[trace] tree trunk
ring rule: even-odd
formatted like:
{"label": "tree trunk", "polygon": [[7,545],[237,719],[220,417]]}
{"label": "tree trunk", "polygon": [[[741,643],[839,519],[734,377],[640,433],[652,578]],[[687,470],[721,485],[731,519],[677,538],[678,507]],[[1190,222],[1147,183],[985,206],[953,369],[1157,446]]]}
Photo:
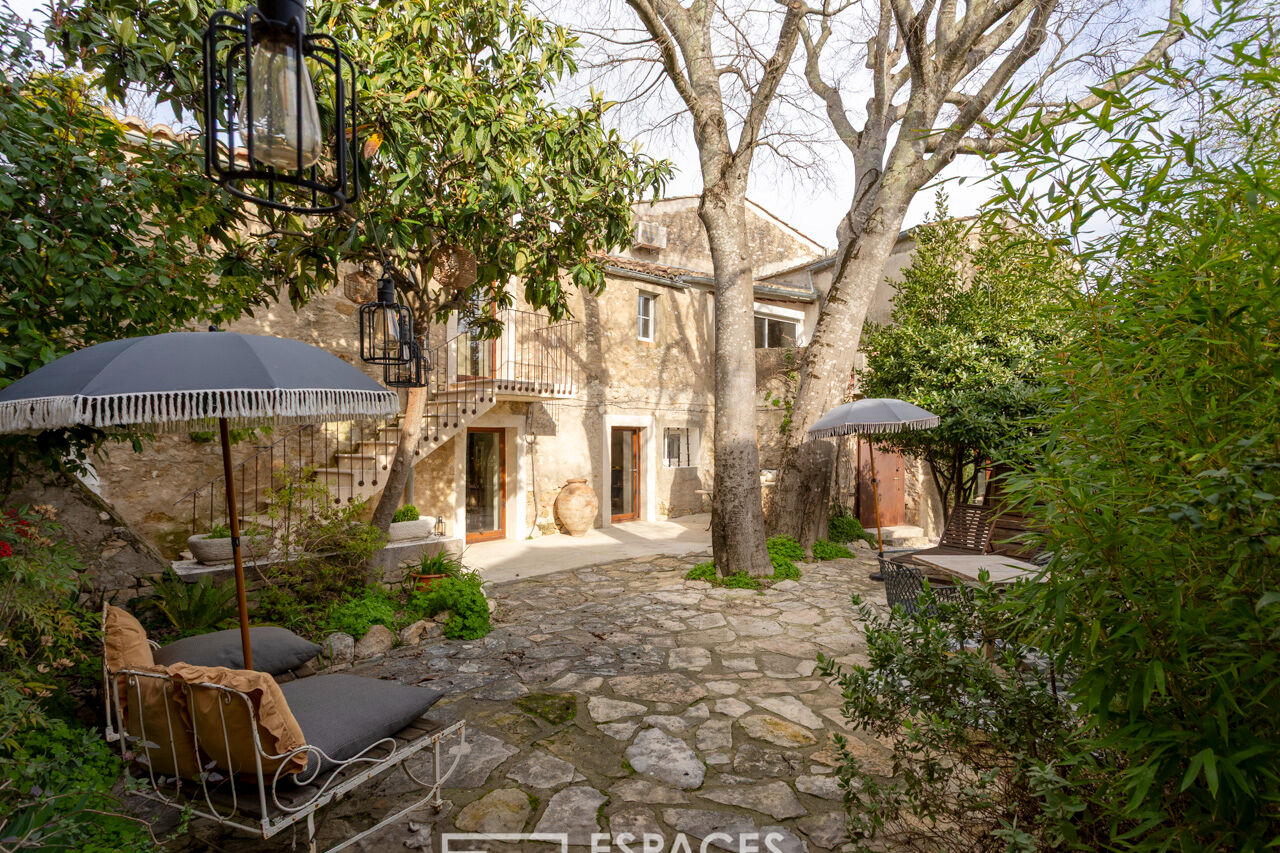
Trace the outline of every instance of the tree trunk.
{"label": "tree trunk", "polygon": [[807,431],[823,413],[844,400],[867,311],[884,275],[885,264],[895,244],[912,191],[906,178],[893,185],[888,175],[873,204],[859,206],[872,209],[861,228],[848,227],[854,212],[842,224],[837,259],[837,272],[802,361],[800,382],[771,505],[770,534],[791,536],[808,549],[820,533],[827,513],[833,452],[830,442],[807,440]]}
{"label": "tree trunk", "polygon": [[712,500],[712,538],[714,562],[721,576],[743,571],[753,576],[765,576],[773,571],[765,545],[758,448],[756,438],[756,374],[755,370],[753,284],[746,228],[745,187],[722,186],[705,189],[698,209],[708,235],[713,262],[715,283],[715,353],[714,480]]}
{"label": "tree trunk", "polygon": [[400,439],[381,494],[371,522],[374,527],[387,534],[409,478],[413,474],[417,448],[422,434],[428,390],[424,387],[409,389],[404,415],[400,427]]}

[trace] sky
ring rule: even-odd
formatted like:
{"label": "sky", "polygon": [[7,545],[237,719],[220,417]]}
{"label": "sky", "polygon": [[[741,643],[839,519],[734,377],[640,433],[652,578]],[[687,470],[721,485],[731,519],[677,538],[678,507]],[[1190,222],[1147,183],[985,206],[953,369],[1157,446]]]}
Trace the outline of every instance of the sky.
{"label": "sky", "polygon": [[[800,175],[763,157],[756,161],[748,194],[749,198],[827,248],[835,249],[837,223],[848,210],[852,185],[852,168],[846,151],[833,145],[824,155],[830,161],[824,177],[818,178]],[[696,154],[687,130],[682,133],[677,129],[670,133],[643,136],[640,141],[651,156],[668,159],[673,163],[675,174],[665,191],[668,196],[695,195],[701,191],[701,181]],[[952,214],[961,216],[974,212],[991,193],[976,178],[982,174],[983,165],[974,158],[961,158],[943,173]],[[936,188],[927,188],[915,197],[904,226],[909,227],[922,221],[933,209]],[[47,0],[8,0],[15,13],[35,20],[47,6]],[[542,3],[534,3],[535,8],[549,8]],[[554,20],[556,16],[552,10],[547,14]],[[825,117],[816,117],[816,121],[825,122]],[[963,185],[955,179],[964,176]]]}

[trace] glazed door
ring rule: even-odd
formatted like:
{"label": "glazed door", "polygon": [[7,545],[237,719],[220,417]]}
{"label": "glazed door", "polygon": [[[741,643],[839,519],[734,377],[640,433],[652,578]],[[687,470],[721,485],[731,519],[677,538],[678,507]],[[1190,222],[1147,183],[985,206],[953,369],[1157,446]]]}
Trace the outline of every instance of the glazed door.
{"label": "glazed door", "polygon": [[465,466],[466,542],[505,538],[506,471],[505,466],[505,431],[500,428],[477,428],[467,430]]}
{"label": "glazed door", "polygon": [[610,481],[611,521],[615,523],[639,519],[641,473],[640,438],[640,428],[614,427],[611,432],[610,463]]}

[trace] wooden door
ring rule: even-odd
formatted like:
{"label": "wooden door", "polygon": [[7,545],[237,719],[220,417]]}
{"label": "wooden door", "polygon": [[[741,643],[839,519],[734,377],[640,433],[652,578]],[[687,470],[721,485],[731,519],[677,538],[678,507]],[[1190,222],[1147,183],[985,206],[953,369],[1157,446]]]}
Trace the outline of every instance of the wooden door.
{"label": "wooden door", "polygon": [[871,471],[871,452],[875,454],[875,471],[878,482],[880,525],[891,526],[905,524],[905,460],[901,454],[873,448],[869,441],[858,440],[857,489],[858,517],[863,526],[869,529],[877,526],[873,497]]}
{"label": "wooden door", "polygon": [[640,428],[614,427],[611,431],[610,454],[610,485],[611,519],[614,523],[639,519],[641,471]]}

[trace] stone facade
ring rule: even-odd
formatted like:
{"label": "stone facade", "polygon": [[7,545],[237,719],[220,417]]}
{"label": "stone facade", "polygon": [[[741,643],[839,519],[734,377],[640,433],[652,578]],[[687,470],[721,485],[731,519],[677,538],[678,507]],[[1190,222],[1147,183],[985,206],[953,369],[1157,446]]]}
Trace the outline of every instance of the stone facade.
{"label": "stone facade", "polygon": [[[505,444],[505,538],[516,539],[558,532],[552,504],[568,478],[586,477],[600,502],[596,526],[610,525],[610,435],[613,428],[639,429],[640,460],[639,519],[650,520],[708,511],[714,464],[712,433],[714,409],[714,298],[710,255],[694,197],[637,205],[637,221],[661,224],[666,230],[666,246],[657,249],[633,248],[605,258],[606,287],[599,296],[573,292],[569,308],[583,331],[575,358],[580,372],[577,393],[569,397],[504,396],[466,426],[501,430]],[[220,475],[219,445],[181,433],[159,437],[139,454],[118,446],[96,461],[99,494],[169,556],[177,557],[191,528],[191,508],[178,499]],[[831,265],[822,247],[757,206],[749,205],[750,246],[758,273],[757,310],[789,310],[801,322],[801,342],[816,320],[819,300],[829,285]],[[296,311],[285,298],[234,323],[230,330],[284,336],[318,345],[380,379],[379,370],[359,363],[355,309],[369,296],[371,281],[362,271],[348,267],[329,290]],[[465,436],[461,431],[417,461],[410,495],[422,516],[444,516],[450,537],[466,523]],[[785,409],[767,401],[794,396],[795,349],[757,349],[759,438],[763,468],[776,468]],[[668,468],[663,450],[668,430],[687,430],[692,458]],[[640,340],[637,308],[643,295],[652,301],[653,340]],[[256,436],[233,449],[237,463],[279,436]],[[872,319],[887,320],[892,288],[888,282],[874,302]],[[899,269],[910,255],[910,238],[904,236],[890,266]],[[432,345],[458,332],[453,322],[430,329]],[[272,471],[252,469],[263,489]],[[301,460],[320,468],[330,462],[316,458]]]}

